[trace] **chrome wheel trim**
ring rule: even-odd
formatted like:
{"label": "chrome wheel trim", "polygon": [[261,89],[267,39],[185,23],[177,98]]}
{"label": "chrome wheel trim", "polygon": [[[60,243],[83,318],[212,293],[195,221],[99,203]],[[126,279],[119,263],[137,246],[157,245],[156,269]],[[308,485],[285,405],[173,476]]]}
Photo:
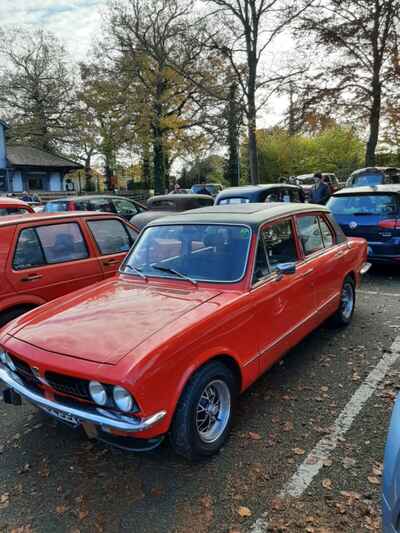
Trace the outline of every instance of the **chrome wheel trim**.
{"label": "chrome wheel trim", "polygon": [[347,282],[344,286],[342,291],[341,300],[341,312],[344,319],[347,320],[350,318],[353,311],[354,305],[354,289],[351,283]]}
{"label": "chrome wheel trim", "polygon": [[221,380],[214,380],[206,385],[202,392],[195,411],[195,422],[198,435],[201,441],[207,444],[215,442],[224,432],[229,422],[231,411],[231,393],[227,384]]}

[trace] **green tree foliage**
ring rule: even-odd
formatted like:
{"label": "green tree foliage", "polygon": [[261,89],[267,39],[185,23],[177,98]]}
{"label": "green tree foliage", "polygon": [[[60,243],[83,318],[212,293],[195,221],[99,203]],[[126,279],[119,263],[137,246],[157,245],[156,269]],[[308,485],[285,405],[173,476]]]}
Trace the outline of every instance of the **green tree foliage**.
{"label": "green tree foliage", "polygon": [[[336,126],[313,136],[299,135],[289,135],[286,130],[277,129],[271,130],[257,130],[258,158],[258,163],[260,171],[260,183],[276,182],[279,177],[296,175],[318,171],[327,172],[334,172],[341,178],[346,177],[355,169],[359,167],[362,163],[364,145],[351,128]],[[247,161],[243,161],[243,181],[248,182]],[[245,146],[243,150],[245,154]]]}

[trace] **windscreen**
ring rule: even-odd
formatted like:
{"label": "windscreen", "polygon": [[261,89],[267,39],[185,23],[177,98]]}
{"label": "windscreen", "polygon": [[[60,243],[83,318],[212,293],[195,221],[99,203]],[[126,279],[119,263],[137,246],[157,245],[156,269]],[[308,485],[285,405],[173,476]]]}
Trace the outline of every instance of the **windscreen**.
{"label": "windscreen", "polygon": [[384,179],[383,175],[378,173],[374,174],[375,173],[372,173],[368,174],[362,174],[354,177],[353,180],[353,186],[373,186],[382,184]]}
{"label": "windscreen", "polygon": [[385,194],[364,194],[360,195],[336,196],[330,198],[327,205],[334,215],[388,215],[397,213],[398,207],[395,195]]}
{"label": "windscreen", "polygon": [[186,224],[149,227],[144,232],[122,266],[122,271],[127,274],[142,276],[176,278],[188,278],[192,281],[232,282],[239,281],[243,276],[246,268],[251,232],[246,226],[235,225],[205,224]]}

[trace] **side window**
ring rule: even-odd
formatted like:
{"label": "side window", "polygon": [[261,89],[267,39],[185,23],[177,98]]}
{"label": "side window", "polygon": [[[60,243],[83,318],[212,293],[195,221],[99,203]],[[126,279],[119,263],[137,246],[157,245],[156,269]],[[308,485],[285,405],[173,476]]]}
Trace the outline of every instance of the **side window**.
{"label": "side window", "polygon": [[126,230],[126,226],[118,220],[113,220],[92,220],[87,222],[93,235],[101,254],[103,255],[114,254],[128,251],[134,239],[133,240]]}
{"label": "side window", "polygon": [[45,264],[45,260],[43,254],[38,237],[35,230],[32,228],[21,230],[18,238],[13,261],[13,268],[16,270],[20,270],[32,267],[41,266]]}
{"label": "side window", "polygon": [[301,202],[300,194],[298,190],[294,189],[292,189],[288,192],[290,192],[290,196],[291,202]]}
{"label": "side window", "polygon": [[322,217],[319,217],[320,226],[323,239],[323,241],[325,248],[332,247],[335,243],[334,238],[332,234],[331,230],[328,225]]}
{"label": "side window", "polygon": [[297,224],[299,236],[300,238],[305,256],[309,255],[315,252],[324,248],[324,244],[322,238],[322,236],[317,216],[303,216],[297,218]]}
{"label": "side window", "polygon": [[113,213],[114,209],[111,203],[108,199],[102,198],[97,198],[95,199],[91,199],[88,203],[88,210],[92,211],[103,212],[109,212]]}
{"label": "side window", "polygon": [[128,200],[122,199],[114,199],[113,202],[114,205],[117,213],[122,216],[133,216],[137,214],[138,210],[134,204]]}
{"label": "side window", "polygon": [[80,227],[77,223],[68,223],[64,224],[56,224],[48,226],[42,226],[35,228],[40,241],[45,257],[47,263],[52,264],[78,260],[87,258],[89,255]]}
{"label": "side window", "polygon": [[276,266],[281,263],[296,262],[298,258],[295,241],[293,234],[291,222],[287,219],[286,221],[274,223],[269,226],[261,232],[271,271],[276,270]]}

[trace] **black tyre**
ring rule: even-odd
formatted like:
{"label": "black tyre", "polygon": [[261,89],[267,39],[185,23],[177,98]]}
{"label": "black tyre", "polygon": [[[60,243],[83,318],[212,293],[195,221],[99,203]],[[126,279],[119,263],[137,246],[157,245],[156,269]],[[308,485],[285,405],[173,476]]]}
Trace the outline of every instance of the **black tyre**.
{"label": "black tyre", "polygon": [[217,453],[226,441],[231,428],[233,408],[238,394],[238,384],[234,374],[226,365],[219,361],[215,361],[207,364],[197,371],[188,382],[178,403],[170,433],[170,441],[175,452],[191,460],[199,460]]}
{"label": "black tyre", "polygon": [[19,316],[32,309],[32,307],[28,306],[20,306],[5,311],[1,313],[0,314],[0,328],[15,318]]}
{"label": "black tyre", "polygon": [[355,307],[356,298],[354,281],[352,277],[347,276],[344,281],[342,288],[341,295],[340,304],[338,309],[332,317],[332,324],[338,327],[347,326],[351,322],[353,315]]}

